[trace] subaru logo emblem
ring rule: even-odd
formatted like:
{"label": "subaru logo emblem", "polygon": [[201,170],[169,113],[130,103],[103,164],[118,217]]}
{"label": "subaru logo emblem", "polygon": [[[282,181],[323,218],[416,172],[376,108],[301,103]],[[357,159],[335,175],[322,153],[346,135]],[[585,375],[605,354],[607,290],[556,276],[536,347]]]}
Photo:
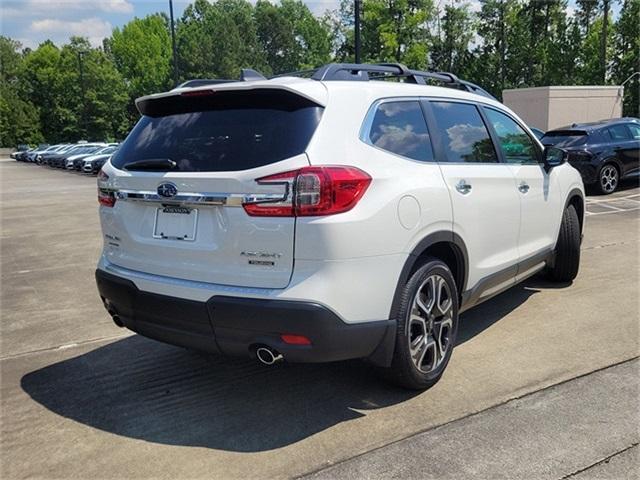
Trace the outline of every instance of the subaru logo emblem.
{"label": "subaru logo emblem", "polygon": [[162,197],[169,198],[176,196],[178,192],[176,185],[172,183],[167,182],[159,185],[157,189],[158,195]]}

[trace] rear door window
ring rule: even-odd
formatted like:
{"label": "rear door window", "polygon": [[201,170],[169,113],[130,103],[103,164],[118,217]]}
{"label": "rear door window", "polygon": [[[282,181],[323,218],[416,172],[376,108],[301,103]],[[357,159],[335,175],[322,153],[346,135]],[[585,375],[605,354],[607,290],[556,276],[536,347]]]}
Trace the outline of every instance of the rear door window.
{"label": "rear door window", "polygon": [[431,105],[438,129],[438,133],[443,144],[446,155],[446,161],[460,163],[498,163],[498,158],[491,138],[476,105],[454,102],[432,101]]}
{"label": "rear door window", "polygon": [[631,134],[631,137],[636,140],[640,140],[640,126],[635,124],[627,124],[627,126]]}
{"label": "rear door window", "polygon": [[434,160],[430,136],[421,107],[418,101],[390,101],[379,104],[376,109],[368,136],[368,143],[389,152],[416,160],[428,162]]}
{"label": "rear door window", "polygon": [[614,141],[623,141],[630,140],[629,133],[624,125],[613,125],[615,126],[607,127],[607,131],[611,140]]}
{"label": "rear door window", "polygon": [[200,172],[239,171],[267,165],[295,156],[304,152],[320,120],[323,109],[309,100],[289,92],[278,90],[252,90],[248,91],[220,91],[191,96],[174,96],[153,100],[144,107],[144,115],[112,158],[112,165],[121,169],[134,162],[161,160],[170,160],[176,164],[173,168],[168,167],[166,162],[153,170],[168,170],[179,172]]}

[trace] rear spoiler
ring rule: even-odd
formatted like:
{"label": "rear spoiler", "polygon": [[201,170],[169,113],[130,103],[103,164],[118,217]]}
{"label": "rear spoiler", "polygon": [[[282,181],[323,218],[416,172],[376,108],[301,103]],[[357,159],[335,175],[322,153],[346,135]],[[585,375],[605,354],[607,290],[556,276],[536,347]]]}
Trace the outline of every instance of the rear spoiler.
{"label": "rear spoiler", "polygon": [[280,84],[276,85],[265,82],[259,82],[248,85],[239,83],[227,83],[218,87],[214,84],[210,84],[205,87],[191,88],[179,88],[166,93],[146,96],[136,99],[136,106],[141,115],[157,117],[175,114],[229,108],[255,108],[266,107],[292,110],[306,105],[311,106],[323,106],[326,102],[326,90],[318,83],[314,85],[320,86],[321,90],[307,88],[303,91]]}
{"label": "rear spoiler", "polygon": [[237,100],[246,97],[245,102],[250,101],[249,97],[258,94],[266,95],[270,93],[275,95],[279,93],[284,97],[292,98],[296,97],[301,98],[316,105],[323,107],[327,104],[327,89],[319,82],[310,82],[298,79],[292,79],[287,84],[281,80],[276,83],[268,80],[263,81],[210,83],[196,87],[179,87],[168,92],[149,95],[136,99],[136,107],[142,115],[155,116],[168,115],[162,111],[171,110],[171,105],[175,105],[180,103],[193,105],[190,111],[198,111],[198,104],[201,111],[203,107],[215,108],[217,102],[213,99],[234,96]]}

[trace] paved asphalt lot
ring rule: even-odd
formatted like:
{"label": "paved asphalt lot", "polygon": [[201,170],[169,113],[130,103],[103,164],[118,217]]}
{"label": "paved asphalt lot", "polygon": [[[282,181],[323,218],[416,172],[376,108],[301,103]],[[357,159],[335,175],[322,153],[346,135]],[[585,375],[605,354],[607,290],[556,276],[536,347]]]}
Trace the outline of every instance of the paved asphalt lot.
{"label": "paved asphalt lot", "polygon": [[367,366],[357,361],[326,365],[285,365],[270,369],[246,360],[214,358],[148,340],[115,327],[100,304],[92,276],[101,245],[94,178],[2,159],[0,163],[1,189],[1,322],[0,326],[1,478],[225,478],[314,476],[324,478],[394,477],[399,478],[638,478],[639,372],[639,235],[640,189],[633,183],[612,197],[591,197],[580,275],[572,285],[559,287],[536,277],[463,315],[458,346],[443,380],[431,390],[418,394],[392,388],[378,381]]}

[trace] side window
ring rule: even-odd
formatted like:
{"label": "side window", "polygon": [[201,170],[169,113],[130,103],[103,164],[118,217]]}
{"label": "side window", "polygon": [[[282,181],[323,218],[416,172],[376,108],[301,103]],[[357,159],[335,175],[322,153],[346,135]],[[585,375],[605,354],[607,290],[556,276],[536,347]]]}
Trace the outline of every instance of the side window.
{"label": "side window", "polygon": [[628,129],[631,133],[632,138],[636,140],[640,140],[640,126],[635,124],[627,124]]}
{"label": "side window", "polygon": [[442,140],[446,155],[446,160],[450,162],[468,162],[497,163],[498,159],[491,138],[476,106],[469,104],[436,101],[431,103],[438,128],[438,133]]}
{"label": "side window", "polygon": [[377,107],[368,136],[368,140],[372,145],[392,153],[420,161],[433,161],[434,157],[430,137],[421,107],[418,101],[398,101],[396,102],[384,102]]}
{"label": "side window", "polygon": [[533,141],[525,131],[513,120],[508,116],[496,110],[489,108],[485,108],[484,110],[498,137],[500,142],[504,157],[507,163],[526,164],[538,164],[537,151]]}
{"label": "side window", "polygon": [[624,125],[615,125],[607,128],[611,139],[614,141],[623,141],[629,139],[628,133]]}

